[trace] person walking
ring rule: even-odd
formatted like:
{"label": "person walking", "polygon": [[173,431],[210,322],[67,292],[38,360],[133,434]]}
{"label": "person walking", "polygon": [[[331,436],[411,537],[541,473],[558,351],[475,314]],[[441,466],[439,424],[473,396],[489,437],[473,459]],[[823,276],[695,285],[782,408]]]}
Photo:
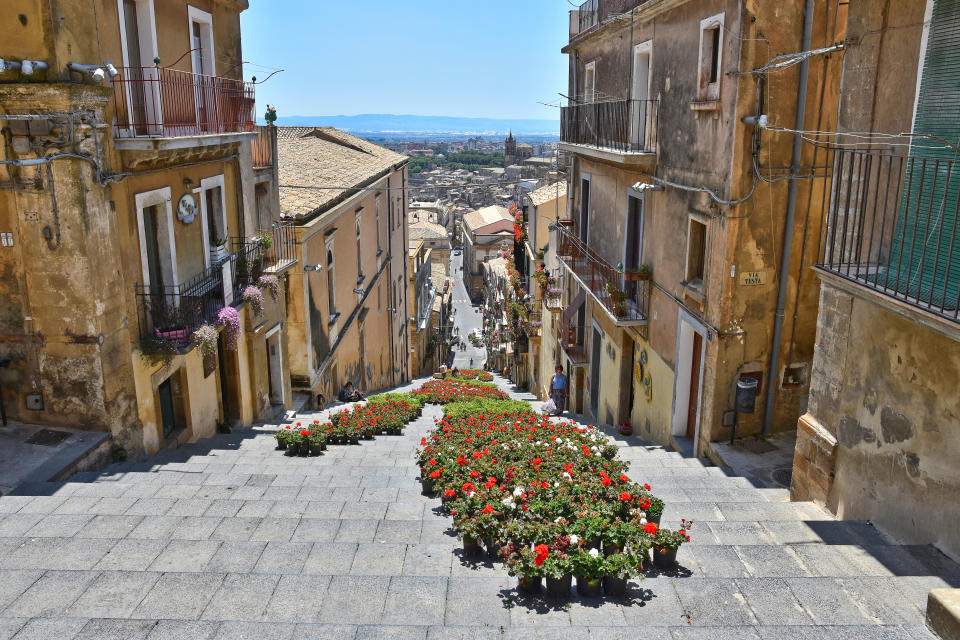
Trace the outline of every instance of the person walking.
{"label": "person walking", "polygon": [[564,411],[567,393],[567,378],[563,372],[563,366],[557,365],[556,372],[551,379],[551,397],[556,407],[556,415],[560,415]]}

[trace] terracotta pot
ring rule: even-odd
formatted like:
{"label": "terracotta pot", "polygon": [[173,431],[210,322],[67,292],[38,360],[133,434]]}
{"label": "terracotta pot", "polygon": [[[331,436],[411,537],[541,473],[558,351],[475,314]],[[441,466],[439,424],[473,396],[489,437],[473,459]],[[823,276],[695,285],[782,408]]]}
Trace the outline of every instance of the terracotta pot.
{"label": "terracotta pot", "polygon": [[567,598],[570,596],[570,592],[572,581],[572,575],[568,574],[560,578],[556,578],[546,577],[546,588],[548,596],[554,598]]}
{"label": "terracotta pot", "polygon": [[476,540],[468,537],[464,536],[463,541],[463,547],[465,556],[472,557],[482,555],[483,550]]}
{"label": "terracotta pot", "polygon": [[627,579],[608,576],[603,578],[602,582],[603,586],[603,590],[606,595],[612,597],[620,597],[625,596],[627,584]]}
{"label": "terracotta pot", "polygon": [[526,576],[524,577],[518,577],[518,590],[525,593],[531,594],[535,594],[540,592],[542,585],[542,577],[534,577]]}
{"label": "terracotta pot", "polygon": [[653,564],[660,568],[670,568],[676,565],[677,550],[668,550],[664,548],[654,547],[653,550]]}
{"label": "terracotta pot", "polygon": [[602,581],[601,578],[597,578],[577,577],[577,592],[582,597],[596,598],[601,596]]}

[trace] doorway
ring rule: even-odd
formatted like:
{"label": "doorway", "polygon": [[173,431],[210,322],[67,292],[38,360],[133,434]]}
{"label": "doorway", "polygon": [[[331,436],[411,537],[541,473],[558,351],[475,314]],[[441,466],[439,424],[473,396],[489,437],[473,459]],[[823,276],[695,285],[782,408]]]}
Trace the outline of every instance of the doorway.
{"label": "doorway", "polygon": [[[632,195],[628,195],[628,204],[624,259],[623,263],[626,270],[628,271],[637,269],[642,263],[642,256],[644,204],[643,199]],[[639,282],[632,280],[625,283],[625,291],[629,300],[636,300],[636,294]]]}
{"label": "doorway", "polygon": [[672,436],[688,438],[695,444],[699,436],[699,423],[701,412],[705,347],[705,329],[694,324],[695,320],[685,312],[678,320],[678,335],[676,357],[677,364],[674,391],[674,403],[671,430]]}
{"label": "doorway", "polygon": [[277,325],[275,328],[266,334],[265,345],[268,365],[267,369],[270,403],[273,405],[284,405],[284,393],[282,357],[280,325]]}
{"label": "doorway", "polygon": [[579,232],[579,238],[585,245],[588,240],[589,215],[590,199],[590,191],[591,181],[589,176],[584,176],[581,180],[580,207]]}
{"label": "doorway", "polygon": [[165,439],[171,435],[177,428],[177,420],[174,400],[173,375],[164,381],[159,385],[157,389],[159,400],[162,436]]}
{"label": "doorway", "polygon": [[631,104],[631,139],[634,149],[638,150],[647,149],[647,134],[650,117],[648,108],[650,96],[652,45],[651,40],[637,45],[634,49],[632,88],[631,96],[633,100]]}
{"label": "doorway", "polygon": [[591,413],[595,419],[599,420],[599,401],[600,379],[602,332],[595,326],[593,329],[593,334],[591,342],[591,355],[590,362],[591,366],[590,377],[590,409]]}

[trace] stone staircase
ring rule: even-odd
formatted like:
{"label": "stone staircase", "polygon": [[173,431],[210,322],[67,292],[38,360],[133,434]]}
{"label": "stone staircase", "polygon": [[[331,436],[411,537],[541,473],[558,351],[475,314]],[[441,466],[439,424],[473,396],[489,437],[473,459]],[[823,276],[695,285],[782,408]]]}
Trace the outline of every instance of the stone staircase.
{"label": "stone staircase", "polygon": [[[144,461],[116,464],[102,472],[76,474],[68,482],[28,484],[0,499],[0,638],[152,638],[521,638],[932,638],[923,621],[928,590],[960,585],[960,567],[931,547],[892,544],[866,523],[840,522],[810,503],[790,503],[784,490],[757,488],[748,481],[669,450],[613,435],[636,480],[649,483],[667,503],[663,526],[677,526],[681,517],[694,520],[691,543],[681,549],[675,571],[649,573],[620,601],[572,599],[567,604],[520,596],[502,564],[464,558],[437,501],[421,495],[413,451],[442,409],[431,405],[401,436],[381,437],[353,446],[332,446],[319,458],[291,458],[274,449],[273,424],[241,429],[158,454]],[[300,422],[325,421],[328,411],[299,413]],[[525,400],[504,379],[498,385]]]}

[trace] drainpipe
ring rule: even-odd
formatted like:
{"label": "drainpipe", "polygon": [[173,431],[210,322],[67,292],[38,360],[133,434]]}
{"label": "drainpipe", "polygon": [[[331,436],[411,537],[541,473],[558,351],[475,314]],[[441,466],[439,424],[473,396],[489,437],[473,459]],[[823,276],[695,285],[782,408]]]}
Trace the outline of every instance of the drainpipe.
{"label": "drainpipe", "polygon": [[[771,434],[776,391],[779,386],[778,372],[780,364],[779,352],[781,346],[783,325],[791,259],[791,252],[798,188],[797,175],[801,161],[802,141],[800,133],[794,133],[790,170],[793,177],[788,182],[788,199],[784,227],[779,276],[777,303],[768,374],[768,385],[766,389],[763,423],[763,435]],[[809,70],[809,59],[804,59],[800,66],[796,116],[794,129],[799,132],[803,130],[804,126]],[[806,0],[803,17],[802,51],[810,51],[814,16],[814,0]]]}

